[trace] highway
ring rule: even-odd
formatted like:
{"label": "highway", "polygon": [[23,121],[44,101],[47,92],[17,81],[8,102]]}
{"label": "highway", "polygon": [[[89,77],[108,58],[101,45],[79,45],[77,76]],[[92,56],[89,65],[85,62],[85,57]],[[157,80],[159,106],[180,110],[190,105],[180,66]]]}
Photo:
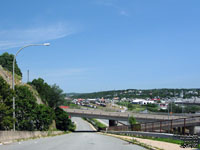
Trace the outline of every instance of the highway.
{"label": "highway", "polygon": [[6,145],[0,145],[0,150],[62,150],[66,149],[71,150],[144,150],[145,148],[136,145],[130,144],[129,143],[119,139],[112,137],[103,135],[93,132],[83,132],[86,131],[93,131],[93,130],[89,124],[85,121],[80,118],[72,118],[72,119],[77,125],[77,132],[72,133],[59,136],[49,137],[32,140],[30,140],[19,142],[14,143]]}

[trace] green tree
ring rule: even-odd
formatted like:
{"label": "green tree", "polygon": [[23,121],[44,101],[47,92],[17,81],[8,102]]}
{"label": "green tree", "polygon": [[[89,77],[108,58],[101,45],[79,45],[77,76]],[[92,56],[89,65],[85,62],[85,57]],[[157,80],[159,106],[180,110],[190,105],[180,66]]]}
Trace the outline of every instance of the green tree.
{"label": "green tree", "polygon": [[49,129],[49,127],[52,123],[53,119],[55,119],[55,115],[53,109],[52,109],[49,107],[42,104],[39,105],[38,104],[35,110],[36,112],[36,119],[35,123],[37,130],[44,131]]}
{"label": "green tree", "polygon": [[37,130],[48,130],[50,125],[51,125],[55,115],[54,116],[54,112],[50,107],[43,105],[44,104],[39,105],[36,103],[36,99],[33,95],[33,94],[29,89],[27,86],[16,86],[16,129],[19,130],[26,130],[30,131]]}
{"label": "green tree", "polygon": [[55,109],[56,123],[56,128],[63,131],[73,130],[74,128],[74,126],[72,122],[71,123],[71,119],[69,119],[69,117],[67,113],[58,107]]}
{"label": "green tree", "polygon": [[137,122],[135,118],[136,117],[131,116],[130,118],[129,116],[129,123],[131,127],[131,130],[136,131],[141,131],[141,125],[139,124],[137,124]]}
{"label": "green tree", "polygon": [[13,123],[14,119],[13,121],[12,114],[13,110],[12,107],[12,98],[14,93],[13,92],[10,88],[10,87],[2,77],[0,75],[0,130],[7,130],[12,129]]}
{"label": "green tree", "polygon": [[[0,56],[0,65],[5,68],[9,71],[12,72],[13,67],[13,63],[14,55],[10,54],[9,54],[6,52],[1,55]],[[17,61],[15,61],[15,73],[20,76],[22,77],[22,73],[17,64]]]}
{"label": "green tree", "polygon": [[186,113],[194,113],[198,111],[200,111],[200,106],[193,105],[189,105],[187,106],[182,110]]}
{"label": "green tree", "polygon": [[51,93],[51,86],[46,83],[42,78],[37,78],[39,79],[35,79],[31,82],[29,84],[35,87],[35,88],[38,92],[43,102],[46,104],[48,103],[48,99],[50,98],[49,94]]}
{"label": "green tree", "polygon": [[55,84],[51,86],[51,92],[49,94],[50,98],[49,96],[48,102],[49,106],[54,109],[57,107],[58,107],[63,104],[64,104],[66,95],[60,87]]}
{"label": "green tree", "polygon": [[137,123],[136,119],[134,119],[136,118],[132,116],[130,117],[129,117],[128,121],[129,119],[129,123],[131,126]]}
{"label": "green tree", "polygon": [[16,86],[15,90],[16,92],[16,125],[16,129],[19,130],[27,130],[31,131],[35,130],[35,126],[34,125],[36,117],[35,109],[37,106],[36,99],[33,95],[31,91],[30,91],[28,87],[24,86]]}
{"label": "green tree", "polygon": [[54,109],[59,106],[63,104],[64,104],[66,95],[63,91],[59,86],[55,84],[51,86],[46,83],[43,79],[39,78],[37,79],[35,79],[30,83],[29,84],[34,86],[40,95],[41,99],[42,97],[43,102],[44,102],[50,106],[50,107]]}
{"label": "green tree", "polygon": [[[168,111],[169,108],[170,112],[173,111],[173,113],[181,113],[182,112],[182,108],[180,106],[176,105],[174,104],[176,103],[169,103],[168,108],[166,111]],[[172,107],[172,111],[171,109]]]}
{"label": "green tree", "polygon": [[5,104],[1,102],[0,103],[0,130],[7,130],[12,129],[13,124],[12,111],[10,107]]}
{"label": "green tree", "polygon": [[[57,129],[66,131],[69,130],[73,130],[74,127],[66,112],[59,108],[59,106],[64,104],[66,95],[60,87],[55,84],[51,86],[46,83],[43,79],[39,78],[37,79],[35,79],[30,83],[29,84],[34,86],[40,95],[44,102],[46,102],[46,104],[53,109],[55,113],[55,117],[56,125]],[[37,123],[40,127],[44,127],[45,128],[43,130],[48,128],[43,126],[45,125],[43,124],[49,123],[47,118],[47,120],[40,121],[41,124]],[[43,118],[39,115],[38,117],[39,117],[38,121]],[[50,120],[54,118],[49,118]],[[41,114],[43,111],[39,113]]]}

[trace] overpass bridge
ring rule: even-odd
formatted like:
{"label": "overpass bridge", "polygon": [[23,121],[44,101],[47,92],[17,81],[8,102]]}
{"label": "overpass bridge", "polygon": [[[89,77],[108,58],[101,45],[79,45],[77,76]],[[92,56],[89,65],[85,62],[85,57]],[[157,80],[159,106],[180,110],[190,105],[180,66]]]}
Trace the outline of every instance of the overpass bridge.
{"label": "overpass bridge", "polygon": [[130,116],[134,116],[138,122],[144,123],[145,122],[160,121],[167,120],[171,120],[183,118],[187,118],[189,116],[177,115],[169,115],[169,116],[165,114],[158,114],[140,113],[122,112],[109,112],[98,110],[93,110],[87,109],[89,110],[77,109],[62,109],[65,110],[70,116],[75,117],[80,117],[91,118],[106,119],[112,121],[109,123],[111,125],[112,123],[111,122],[114,121],[128,121],[128,120]]}

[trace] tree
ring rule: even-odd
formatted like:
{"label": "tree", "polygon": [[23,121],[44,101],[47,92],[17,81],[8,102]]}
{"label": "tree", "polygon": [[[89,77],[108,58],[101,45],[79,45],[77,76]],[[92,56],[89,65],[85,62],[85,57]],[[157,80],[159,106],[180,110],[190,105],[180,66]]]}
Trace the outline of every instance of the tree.
{"label": "tree", "polygon": [[16,125],[16,129],[19,130],[26,130],[31,131],[35,130],[35,126],[34,125],[36,117],[35,109],[37,106],[36,99],[33,95],[31,91],[30,91],[28,87],[24,86],[16,86],[15,90],[16,92]]}
{"label": "tree", "polygon": [[[59,108],[59,106],[65,103],[65,99],[66,95],[60,87],[55,84],[51,86],[46,83],[43,79],[39,78],[37,79],[35,79],[30,83],[29,84],[34,86],[40,95],[44,103],[45,102],[53,110],[54,110],[55,115],[56,127],[57,129],[65,131],[74,129],[74,125],[72,124],[71,120],[66,112]],[[53,115],[52,111],[49,111],[51,110],[41,106],[40,106],[38,114],[38,119],[36,124],[40,130],[46,130],[47,128],[46,124],[49,124],[53,118],[48,118],[48,116],[45,116],[47,115],[42,113],[47,112]],[[48,119],[45,120],[41,120],[44,118],[43,117]]]}
{"label": "tree", "polygon": [[38,104],[35,110],[36,112],[36,121],[35,123],[37,130],[44,131],[48,130],[50,125],[52,124],[53,119],[55,119],[55,115],[53,109],[52,109],[49,107],[42,104],[39,105]]}
{"label": "tree", "polygon": [[132,116],[130,117],[129,117],[128,121],[129,119],[129,123],[132,127],[132,125],[136,124],[136,119]]}
{"label": "tree", "polygon": [[137,124],[137,122],[135,118],[136,117],[131,116],[130,118],[129,116],[129,123],[131,127],[131,130],[134,131],[141,131],[141,124]]}
{"label": "tree", "polygon": [[73,130],[74,128],[74,126],[72,122],[71,123],[71,119],[69,119],[69,117],[67,113],[58,107],[55,109],[55,113],[56,119],[55,118],[56,122],[56,128],[63,131]]}
{"label": "tree", "polygon": [[30,83],[29,84],[34,86],[38,92],[40,96],[41,97],[43,102],[45,102],[49,106],[54,109],[59,106],[63,104],[65,101],[66,94],[63,91],[60,87],[55,84],[51,86],[46,83],[43,79],[39,78],[37,79],[35,79]]}
{"label": "tree", "polygon": [[186,113],[194,113],[198,111],[200,111],[200,106],[193,105],[189,105],[185,107],[183,111]]}
{"label": "tree", "polygon": [[12,129],[13,124],[12,111],[10,107],[5,104],[1,102],[0,103],[0,130],[7,130]]}
{"label": "tree", "polygon": [[49,103],[47,102],[50,96],[49,95],[51,92],[51,86],[49,85],[45,82],[44,81],[42,78],[37,78],[39,79],[35,79],[31,82],[29,84],[35,87],[35,88],[38,92],[42,100],[45,104]]}
{"label": "tree", "polygon": [[[12,72],[13,67],[13,63],[14,55],[10,54],[9,54],[6,52],[1,55],[0,56],[0,65],[5,68],[9,71]],[[17,61],[15,61],[15,73],[20,76],[22,77],[22,73],[17,64]]]}
{"label": "tree", "polygon": [[33,95],[33,94],[29,89],[27,86],[16,86],[16,119],[16,129],[19,130],[26,130],[30,131],[37,130],[48,130],[50,125],[51,125],[55,115],[54,114],[53,110],[49,107],[44,105],[43,104],[39,105],[36,103],[36,99]]}
{"label": "tree", "polygon": [[51,86],[51,91],[49,96],[50,96],[48,100],[47,100],[50,107],[54,109],[57,107],[58,107],[64,103],[65,101],[66,94],[62,92],[64,91],[61,89],[60,88],[60,87],[55,84]]}
{"label": "tree", "polygon": [[2,77],[0,75],[0,130],[7,130],[12,129],[13,123],[14,121],[12,117],[12,111],[13,113],[12,104],[12,98],[14,93],[13,92],[10,88],[10,87]]}

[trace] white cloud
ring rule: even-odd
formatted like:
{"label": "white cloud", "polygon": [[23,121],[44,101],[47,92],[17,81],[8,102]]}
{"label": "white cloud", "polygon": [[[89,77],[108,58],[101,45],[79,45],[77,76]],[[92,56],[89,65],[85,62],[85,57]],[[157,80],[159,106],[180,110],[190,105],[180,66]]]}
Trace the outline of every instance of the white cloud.
{"label": "white cloud", "polygon": [[128,12],[126,11],[121,7],[116,4],[117,1],[115,0],[96,0],[96,2],[98,5],[102,5],[116,9],[119,13],[120,15],[125,16],[129,16]]}
{"label": "white cloud", "polygon": [[57,24],[39,27],[23,29],[16,29],[4,30],[0,30],[0,49],[7,49],[22,46],[26,44],[30,44],[52,40],[62,38],[74,33],[74,31],[66,25],[62,23],[57,23]]}

